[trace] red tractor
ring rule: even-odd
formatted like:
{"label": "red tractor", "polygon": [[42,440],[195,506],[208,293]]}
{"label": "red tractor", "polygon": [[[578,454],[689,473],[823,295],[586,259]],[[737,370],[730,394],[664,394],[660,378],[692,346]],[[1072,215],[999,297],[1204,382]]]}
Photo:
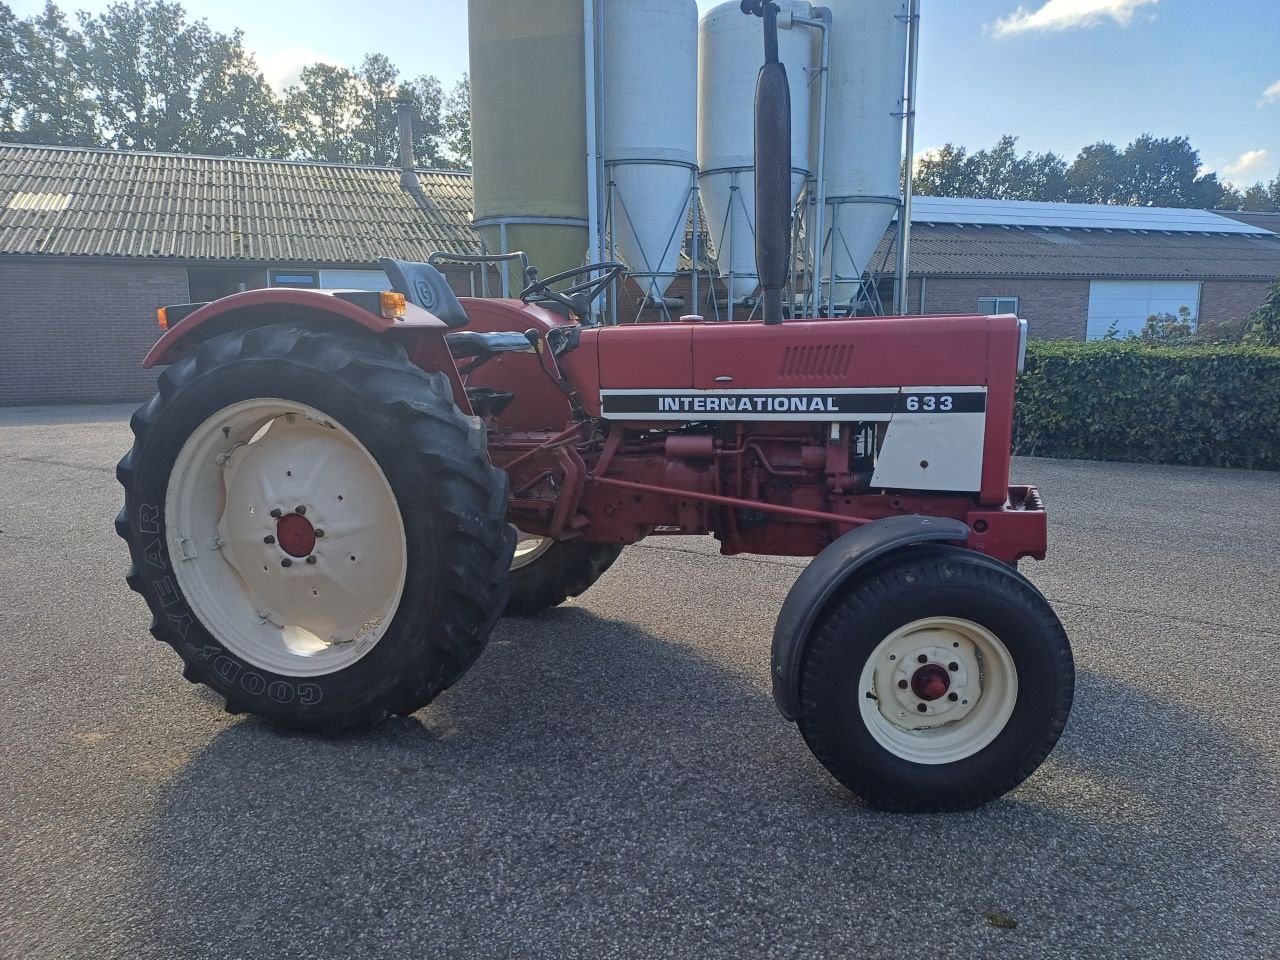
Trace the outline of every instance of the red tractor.
{"label": "red tractor", "polygon": [[134,446],[118,466],[126,503],[116,522],[134,561],[128,579],[154,612],[151,632],[178,651],[187,678],[221,693],[229,709],[291,727],[338,732],[418,710],[459,679],[478,656],[499,616],[536,614],[590,588],[627,546],[651,535],[713,535],[724,552],[814,557],[782,605],[772,636],[772,683],[776,703],[830,773],[873,806],[904,811],[952,810],[978,805],[1015,787],[1043,762],[1066,723],[1073,694],[1073,662],[1067,638],[1050,605],[1015,564],[1046,554],[1046,514],[1035,488],[1009,485],[1014,386],[1025,345],[1026,324],[1011,315],[780,320],[787,265],[787,160],[768,155],[787,110],[781,65],[768,59],[757,86],[757,187],[764,322],[592,325],[589,303],[624,272],[621,264],[594,264],[529,284],[518,299],[458,299],[434,265],[384,260],[392,291],[378,293],[267,289],[161,310],[165,332],[143,363],[163,367],[157,394],[133,416]]}

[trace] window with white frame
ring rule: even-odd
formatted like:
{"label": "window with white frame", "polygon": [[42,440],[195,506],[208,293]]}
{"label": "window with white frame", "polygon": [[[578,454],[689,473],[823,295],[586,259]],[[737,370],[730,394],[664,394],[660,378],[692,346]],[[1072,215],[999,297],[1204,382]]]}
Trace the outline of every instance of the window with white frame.
{"label": "window with white frame", "polygon": [[1009,314],[1018,315],[1019,297],[979,297],[978,302],[979,312],[988,315],[1000,315]]}

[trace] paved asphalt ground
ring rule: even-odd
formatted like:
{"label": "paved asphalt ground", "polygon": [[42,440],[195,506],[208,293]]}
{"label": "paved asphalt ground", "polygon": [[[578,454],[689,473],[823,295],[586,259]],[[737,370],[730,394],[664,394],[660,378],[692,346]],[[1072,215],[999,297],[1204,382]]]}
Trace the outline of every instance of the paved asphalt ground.
{"label": "paved asphalt ground", "polygon": [[504,622],[473,672],[428,709],[367,734],[332,740],[278,734],[256,720],[224,715],[220,700],[182,681],[175,654],[146,635],[147,611],[124,584],[125,550],[110,526],[121,499],[112,468],[129,443],[125,408],[0,410],[0,957],[33,958],[715,957],[970,958],[1271,958],[1280,956],[1280,475],[1031,459],[1016,463],[1017,478],[1040,484],[1052,509],[1052,558],[1026,568],[1057,606],[1075,645],[1080,679],[1073,717],[1049,762],[1013,795],[971,814],[911,817],[869,812],[832,781],[771,704],[766,660],[774,617],[800,561],[719,558],[710,540],[656,540],[627,550],[612,571],[582,599],[534,620]]}

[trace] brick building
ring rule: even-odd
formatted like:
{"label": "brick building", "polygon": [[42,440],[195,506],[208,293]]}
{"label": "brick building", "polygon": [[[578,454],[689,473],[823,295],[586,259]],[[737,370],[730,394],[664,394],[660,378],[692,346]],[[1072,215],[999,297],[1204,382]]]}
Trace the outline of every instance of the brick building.
{"label": "brick building", "polygon": [[[162,304],[212,299],[238,290],[273,285],[382,289],[377,256],[425,260],[433,251],[480,252],[480,240],[471,227],[472,187],[467,173],[0,144],[0,404],[136,400],[151,394],[155,377],[138,363],[158,334],[153,311]],[[1201,211],[919,198],[913,215],[910,309],[929,313],[1016,312],[1029,320],[1033,336],[1081,338],[1102,333],[1114,319],[1121,331],[1140,325],[1148,314],[1185,306],[1204,323],[1243,316],[1261,303],[1269,281],[1280,273],[1280,225],[1257,215],[1222,215]],[[692,278],[686,256],[665,310],[643,305],[633,284],[619,299],[618,319],[657,319],[690,311]],[[893,230],[889,231],[873,262],[884,302],[892,302]],[[724,295],[702,264],[698,313],[728,316],[707,294]],[[449,275],[458,293],[476,293],[477,274],[455,269]],[[733,309],[739,319],[752,314],[751,304]]]}
{"label": "brick building", "polygon": [[[1184,305],[1200,323],[1209,324],[1242,318],[1263,303],[1268,286],[1280,273],[1280,216],[1233,214],[1194,210],[921,197],[913,205],[909,290],[910,311],[931,313],[1014,312],[1028,320],[1031,336],[1080,339],[1101,337],[1113,323],[1120,334],[1139,329],[1151,313],[1176,313]],[[882,243],[874,261],[883,287],[891,296],[895,250],[892,230]]]}
{"label": "brick building", "polygon": [[[265,285],[385,289],[385,277],[377,266],[378,255],[425,260],[434,250],[479,253],[479,239],[470,227],[472,204],[470,177],[466,173],[183,156],[0,144],[0,404],[140,400],[153,392],[155,375],[138,364],[158,335],[154,311],[160,305],[202,300]],[[472,274],[455,272],[450,277],[461,292],[468,292]]]}

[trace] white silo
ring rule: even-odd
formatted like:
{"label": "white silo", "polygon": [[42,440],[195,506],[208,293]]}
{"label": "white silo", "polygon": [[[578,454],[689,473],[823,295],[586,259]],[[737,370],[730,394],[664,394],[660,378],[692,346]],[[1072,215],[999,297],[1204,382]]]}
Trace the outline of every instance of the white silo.
{"label": "white silo", "polygon": [[834,305],[848,304],[859,296],[862,274],[899,205],[903,121],[902,117],[908,31],[908,0],[824,0],[832,13],[829,101],[826,132],[825,183],[826,200],[822,295]]}
{"label": "white silo", "polygon": [[607,219],[614,246],[641,287],[654,301],[660,301],[675,277],[696,171],[697,8],[695,0],[604,0],[603,115]]}
{"label": "white silo", "polygon": [[[754,95],[756,78],[763,60],[763,35],[760,18],[743,15],[738,0],[729,0],[707,11],[699,25],[698,102],[698,157],[700,194],[721,275],[733,304],[750,295],[757,288],[754,239]],[[811,18],[811,5],[797,0],[780,0],[779,55],[787,70],[791,105],[792,202],[796,202],[812,169],[810,154],[811,81],[818,61],[818,33],[790,22],[792,17]]]}

